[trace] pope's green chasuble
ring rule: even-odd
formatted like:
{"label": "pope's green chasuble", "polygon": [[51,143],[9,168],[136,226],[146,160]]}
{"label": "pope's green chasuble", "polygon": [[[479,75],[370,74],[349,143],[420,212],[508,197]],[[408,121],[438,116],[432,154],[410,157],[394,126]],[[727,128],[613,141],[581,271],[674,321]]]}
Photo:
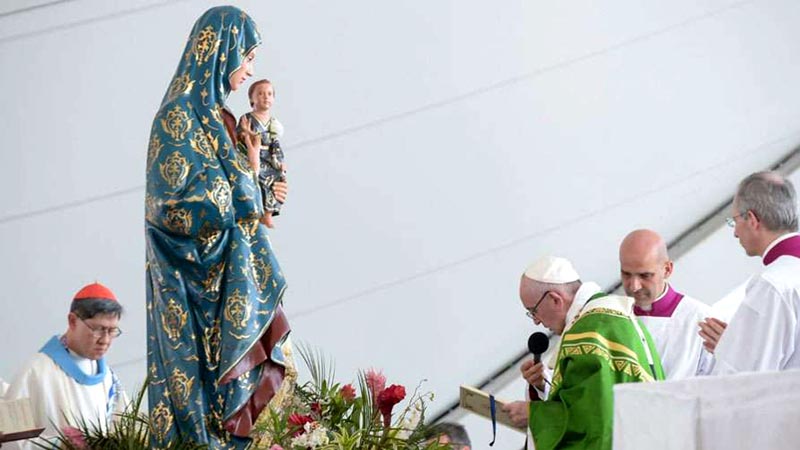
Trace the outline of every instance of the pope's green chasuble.
{"label": "pope's green chasuble", "polygon": [[564,449],[594,449],[611,450],[613,429],[613,385],[619,383],[663,380],[664,376],[659,357],[650,335],[633,314],[633,299],[614,295],[593,297],[563,334],[554,371],[551,390],[547,401],[531,401],[529,424],[537,450]]}

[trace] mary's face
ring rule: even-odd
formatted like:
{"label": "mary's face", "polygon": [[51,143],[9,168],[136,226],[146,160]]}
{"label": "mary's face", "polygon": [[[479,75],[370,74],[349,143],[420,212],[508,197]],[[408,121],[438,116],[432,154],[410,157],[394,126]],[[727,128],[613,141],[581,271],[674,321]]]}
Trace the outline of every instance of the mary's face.
{"label": "mary's face", "polygon": [[230,81],[231,91],[235,91],[250,77],[254,74],[254,60],[256,55],[256,51],[254,48],[245,58],[241,66],[230,75]]}

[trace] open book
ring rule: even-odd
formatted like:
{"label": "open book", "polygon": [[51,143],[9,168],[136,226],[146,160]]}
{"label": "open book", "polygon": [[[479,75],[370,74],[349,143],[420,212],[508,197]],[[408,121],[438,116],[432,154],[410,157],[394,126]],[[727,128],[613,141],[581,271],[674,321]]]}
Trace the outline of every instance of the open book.
{"label": "open book", "polygon": [[31,403],[28,398],[13,400],[0,400],[0,442],[6,442],[37,437],[45,428],[37,428],[33,418]]}
{"label": "open book", "polygon": [[[491,420],[491,411],[489,394],[483,391],[477,389],[470,386],[462,385],[460,388],[460,407]],[[502,401],[495,398],[495,417],[497,422],[516,430],[523,432],[527,432],[526,427],[519,427],[513,424],[509,415],[501,409],[507,402]]]}

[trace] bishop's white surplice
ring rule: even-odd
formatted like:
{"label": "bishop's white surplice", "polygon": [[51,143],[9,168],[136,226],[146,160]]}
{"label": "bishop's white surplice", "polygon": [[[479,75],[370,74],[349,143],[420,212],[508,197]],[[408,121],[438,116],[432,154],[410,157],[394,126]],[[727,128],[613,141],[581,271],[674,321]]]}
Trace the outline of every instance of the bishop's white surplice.
{"label": "bishop's white surplice", "polygon": [[[60,338],[55,335],[44,347],[25,364],[11,383],[3,399],[10,400],[30,397],[34,421],[37,426],[46,428],[39,437],[50,438],[57,436],[58,430],[68,425],[73,426],[83,423],[107,428],[115,412],[121,412],[129,402],[117,378],[103,359],[94,361],[80,356],[68,350]],[[3,444],[3,450],[7,449],[33,450],[39,448],[31,441],[19,441]]]}

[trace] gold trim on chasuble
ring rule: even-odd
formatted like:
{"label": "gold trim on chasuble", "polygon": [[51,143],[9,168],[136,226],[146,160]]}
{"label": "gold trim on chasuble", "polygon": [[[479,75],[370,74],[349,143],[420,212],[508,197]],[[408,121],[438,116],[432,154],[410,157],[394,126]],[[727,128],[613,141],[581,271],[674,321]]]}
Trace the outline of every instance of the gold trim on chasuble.
{"label": "gold trim on chasuble", "polygon": [[[643,381],[654,381],[653,376],[640,365],[636,352],[626,346],[608,339],[596,332],[590,332],[567,335],[562,341],[559,352],[558,361],[567,356],[596,355],[608,361],[612,370],[637,378]],[[556,365],[552,381],[552,393],[556,392],[562,383],[563,379],[560,369],[560,364]],[[611,352],[621,353],[626,356],[616,356]],[[623,314],[615,311],[616,315],[627,317]],[[593,339],[599,342],[586,341],[587,339]]]}

